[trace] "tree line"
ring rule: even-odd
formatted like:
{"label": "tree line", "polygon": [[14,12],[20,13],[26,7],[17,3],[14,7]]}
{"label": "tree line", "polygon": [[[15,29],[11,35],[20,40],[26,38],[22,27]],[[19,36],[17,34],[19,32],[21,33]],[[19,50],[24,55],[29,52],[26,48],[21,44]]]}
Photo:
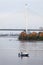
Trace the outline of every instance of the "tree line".
{"label": "tree line", "polygon": [[43,40],[43,32],[39,32],[37,33],[38,32],[33,32],[29,34],[28,34],[25,32],[21,32],[19,36],[19,40]]}

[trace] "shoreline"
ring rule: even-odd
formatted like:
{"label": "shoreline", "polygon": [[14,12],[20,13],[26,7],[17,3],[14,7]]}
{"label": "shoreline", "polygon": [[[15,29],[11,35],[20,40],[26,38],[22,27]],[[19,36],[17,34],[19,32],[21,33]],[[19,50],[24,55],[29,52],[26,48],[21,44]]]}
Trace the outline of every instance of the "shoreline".
{"label": "shoreline", "polygon": [[18,39],[22,41],[24,40],[25,41],[43,41],[43,32],[38,32],[40,33],[33,32],[29,34],[28,34],[25,32],[21,32]]}

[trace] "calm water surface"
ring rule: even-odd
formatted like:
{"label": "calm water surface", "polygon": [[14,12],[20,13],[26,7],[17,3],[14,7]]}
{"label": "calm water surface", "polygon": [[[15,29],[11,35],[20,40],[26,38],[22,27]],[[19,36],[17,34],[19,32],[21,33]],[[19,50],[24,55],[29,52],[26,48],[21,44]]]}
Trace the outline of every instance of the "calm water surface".
{"label": "calm water surface", "polygon": [[[31,42],[27,41],[29,42],[21,41],[23,42],[17,40],[19,39],[16,38],[0,38],[0,65],[43,65],[43,41],[39,41],[35,42],[37,41]],[[24,58],[18,57],[18,53],[21,52],[22,50],[24,52],[25,50],[28,54],[29,52],[29,57],[22,57]]]}

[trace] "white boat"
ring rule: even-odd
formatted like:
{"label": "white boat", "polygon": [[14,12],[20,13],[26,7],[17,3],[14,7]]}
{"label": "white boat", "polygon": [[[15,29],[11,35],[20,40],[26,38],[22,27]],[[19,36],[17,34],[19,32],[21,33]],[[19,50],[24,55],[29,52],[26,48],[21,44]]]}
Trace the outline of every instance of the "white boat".
{"label": "white boat", "polygon": [[22,52],[17,54],[19,55],[17,56],[22,57],[29,57],[29,54],[25,52],[25,53]]}

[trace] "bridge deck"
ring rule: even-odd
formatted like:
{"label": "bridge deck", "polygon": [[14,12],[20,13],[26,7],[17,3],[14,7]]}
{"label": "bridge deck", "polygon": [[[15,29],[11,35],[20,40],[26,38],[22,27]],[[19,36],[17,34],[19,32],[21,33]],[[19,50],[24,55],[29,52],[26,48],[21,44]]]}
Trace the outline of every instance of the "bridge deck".
{"label": "bridge deck", "polygon": [[[25,29],[0,29],[0,31],[22,31],[27,30]],[[29,31],[43,31],[43,29],[27,29]]]}

